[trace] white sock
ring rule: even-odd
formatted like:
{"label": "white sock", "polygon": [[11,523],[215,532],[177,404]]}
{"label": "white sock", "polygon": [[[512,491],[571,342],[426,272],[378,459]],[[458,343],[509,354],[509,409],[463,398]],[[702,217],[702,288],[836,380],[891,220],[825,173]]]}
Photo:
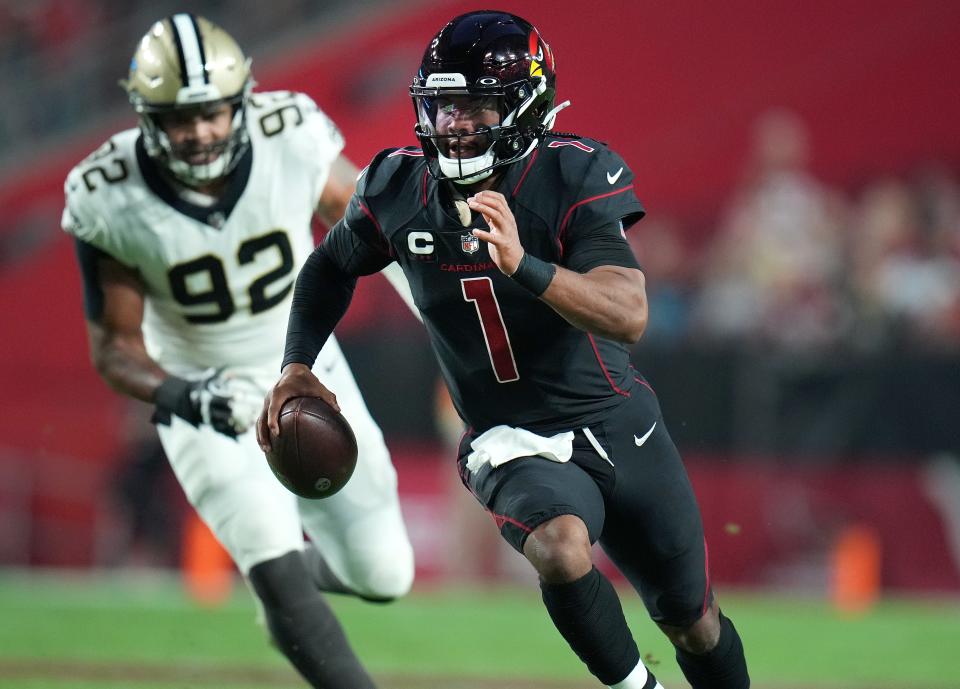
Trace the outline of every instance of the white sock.
{"label": "white sock", "polygon": [[[648,672],[641,660],[637,665],[628,675],[625,679],[617,683],[610,685],[610,689],[643,689],[647,681]],[[654,689],[663,689],[662,685],[657,682]]]}

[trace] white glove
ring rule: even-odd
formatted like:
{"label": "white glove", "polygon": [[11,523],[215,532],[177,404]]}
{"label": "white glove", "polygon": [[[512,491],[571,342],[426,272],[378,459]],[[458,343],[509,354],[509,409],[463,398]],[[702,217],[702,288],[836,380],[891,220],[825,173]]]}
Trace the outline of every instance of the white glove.
{"label": "white glove", "polygon": [[225,372],[221,370],[210,370],[205,377],[193,384],[189,392],[191,404],[197,412],[201,423],[208,424],[217,431],[230,437],[235,437],[244,432],[254,424],[263,405],[263,393],[251,379],[233,373]]}

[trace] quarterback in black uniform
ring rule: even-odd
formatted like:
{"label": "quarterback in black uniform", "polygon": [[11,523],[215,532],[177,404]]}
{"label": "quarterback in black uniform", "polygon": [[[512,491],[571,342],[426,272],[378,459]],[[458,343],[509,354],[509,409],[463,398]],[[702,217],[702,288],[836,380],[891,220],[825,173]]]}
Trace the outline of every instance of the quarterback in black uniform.
{"label": "quarterback in black uniform", "polygon": [[745,689],[749,683],[741,641],[730,620],[722,615],[710,587],[706,548],[698,507],[679,456],[667,432],[653,390],[630,364],[628,345],[640,339],[648,319],[644,278],[623,233],[645,213],[633,190],[633,174],[622,159],[599,141],[550,131],[557,114],[567,103],[555,106],[555,57],[534,26],[514,15],[483,10],[454,18],[431,41],[411,89],[421,148],[390,149],[378,154],[361,176],[346,214],[306,263],[298,279],[288,328],[283,373],[267,400],[258,425],[259,442],[266,451],[278,431],[277,412],[288,398],[306,395],[336,400],[309,372],[317,353],[347,308],[358,276],[374,273],[395,260],[404,270],[458,412],[469,426],[457,459],[462,480],[495,519],[504,538],[533,564],[540,576],[543,599],[554,623],[591,672],[605,685],[626,689],[650,689],[661,686],[643,665],[611,583],[592,566],[591,545],[597,540],[642,597],[652,617],[675,645],[680,666],[693,689]]}

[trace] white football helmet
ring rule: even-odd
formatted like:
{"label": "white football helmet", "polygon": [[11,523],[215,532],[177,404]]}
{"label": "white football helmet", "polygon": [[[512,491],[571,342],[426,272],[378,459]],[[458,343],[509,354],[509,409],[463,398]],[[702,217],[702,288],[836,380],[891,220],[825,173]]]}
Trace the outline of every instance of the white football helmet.
{"label": "white football helmet", "polygon": [[[181,182],[194,187],[228,175],[250,144],[246,123],[246,104],[253,86],[249,60],[229,34],[205,18],[187,13],[178,13],[155,23],[140,41],[130,65],[128,78],[120,82],[139,117],[144,146],[148,154],[163,165]],[[180,109],[192,109],[229,103],[234,112],[231,133],[227,138],[210,145],[210,152],[217,155],[209,162],[194,165],[177,156],[167,136],[156,120],[156,115]]]}

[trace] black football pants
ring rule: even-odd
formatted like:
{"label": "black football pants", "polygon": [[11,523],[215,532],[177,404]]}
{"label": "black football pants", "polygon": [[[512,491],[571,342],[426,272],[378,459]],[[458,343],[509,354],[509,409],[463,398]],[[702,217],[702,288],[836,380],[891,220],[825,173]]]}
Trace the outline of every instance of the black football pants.
{"label": "black football pants", "polygon": [[539,525],[561,514],[574,514],[585,522],[592,542],[597,542],[640,594],[652,618],[659,623],[684,627],[701,618],[711,601],[706,549],[700,513],[686,471],[666,428],[654,392],[645,386],[636,386],[631,395],[600,422],[589,426],[590,433],[607,458],[602,457],[583,429],[575,429],[573,458],[562,464],[539,457],[521,457],[494,468],[487,464],[474,474],[465,468],[470,438],[465,438],[460,448],[459,469],[465,484],[495,519],[504,538],[521,554],[526,536]]}

